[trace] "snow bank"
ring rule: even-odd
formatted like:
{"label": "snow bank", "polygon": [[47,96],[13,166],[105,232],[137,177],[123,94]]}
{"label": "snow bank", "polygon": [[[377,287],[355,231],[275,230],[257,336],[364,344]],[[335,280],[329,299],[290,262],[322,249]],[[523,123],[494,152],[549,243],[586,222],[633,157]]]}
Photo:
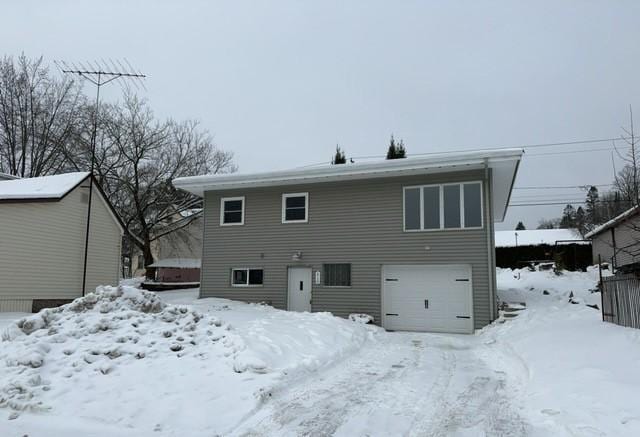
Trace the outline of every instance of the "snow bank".
{"label": "snow bank", "polygon": [[526,309],[514,319],[485,328],[481,335],[486,347],[482,355],[497,371],[503,372],[509,377],[511,392],[521,400],[528,420],[535,428],[534,435],[579,436],[612,435],[640,435],[640,409],[636,402],[640,379],[637,369],[640,362],[640,331],[602,322],[600,311],[590,308],[586,304],[600,304],[600,294],[591,292],[596,288],[598,276],[597,269],[591,268],[586,272],[564,272],[559,277],[550,272],[531,272],[527,270],[500,270],[498,274],[499,295],[502,300],[526,303]]}
{"label": "snow bank", "polygon": [[[0,346],[0,404],[13,420],[0,424],[0,436],[7,423],[22,433],[58,429],[66,435],[84,435],[91,423],[109,430],[109,434],[135,430],[134,435],[158,432],[165,434],[213,435],[227,432],[258,407],[273,391],[290,382],[291,378],[329,364],[371,338],[376,329],[321,313],[311,314],[279,311],[267,306],[245,304],[217,299],[200,300],[193,305],[167,303],[154,293],[122,285],[118,287],[102,287],[95,292],[59,308],[45,310],[12,323],[3,331]],[[176,415],[176,409],[190,413]],[[33,411],[44,415],[34,416]]]}

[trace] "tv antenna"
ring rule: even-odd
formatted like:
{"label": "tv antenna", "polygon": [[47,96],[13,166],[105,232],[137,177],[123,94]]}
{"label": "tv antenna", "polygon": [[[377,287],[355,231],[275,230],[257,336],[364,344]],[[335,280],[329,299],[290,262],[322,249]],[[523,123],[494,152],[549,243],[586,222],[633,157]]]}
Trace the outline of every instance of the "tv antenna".
{"label": "tv antenna", "polygon": [[90,140],[91,162],[85,240],[83,267],[82,291],[82,296],[85,296],[89,242],[90,224],[95,163],[95,156],[97,129],[101,87],[115,81],[120,81],[122,85],[127,88],[130,82],[137,88],[141,87],[146,90],[143,80],[146,76],[133,68],[129,62],[125,58],[123,63],[118,60],[114,61],[110,59],[83,63],[68,63],[64,61],[54,61],[54,63],[61,71],[64,75],[78,76],[92,83],[96,88],[95,106],[92,131]]}

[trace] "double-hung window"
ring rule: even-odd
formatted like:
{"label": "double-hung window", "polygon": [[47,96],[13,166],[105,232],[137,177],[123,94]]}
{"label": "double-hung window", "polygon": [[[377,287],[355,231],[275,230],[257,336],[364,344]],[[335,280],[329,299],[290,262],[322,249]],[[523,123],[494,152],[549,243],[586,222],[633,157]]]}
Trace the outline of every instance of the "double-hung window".
{"label": "double-hung window", "polygon": [[242,287],[259,286],[263,285],[263,269],[259,268],[233,268],[231,275],[231,282],[232,286],[237,287]]}
{"label": "double-hung window", "polygon": [[483,224],[482,213],[482,182],[467,182],[461,183],[404,187],[404,231],[410,231],[481,228]]}
{"label": "double-hung window", "polygon": [[220,226],[240,225],[244,225],[244,217],[245,197],[227,197],[225,198],[221,198],[220,215]]}
{"label": "double-hung window", "polygon": [[308,193],[289,193],[282,195],[282,223],[304,223],[308,222],[308,203],[309,197]]}

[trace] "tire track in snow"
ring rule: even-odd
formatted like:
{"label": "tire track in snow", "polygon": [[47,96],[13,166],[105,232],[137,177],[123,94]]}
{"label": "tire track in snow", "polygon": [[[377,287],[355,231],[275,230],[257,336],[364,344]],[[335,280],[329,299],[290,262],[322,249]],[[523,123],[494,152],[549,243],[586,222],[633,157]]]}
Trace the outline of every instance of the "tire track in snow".
{"label": "tire track in snow", "polygon": [[436,437],[470,433],[496,436],[527,436],[528,425],[519,415],[505,389],[504,375],[488,368],[476,354],[478,345],[473,337],[465,338],[428,334],[388,333],[379,342],[325,371],[317,374],[317,380],[308,380],[276,394],[266,405],[231,434],[235,436],[356,436],[399,435]]}

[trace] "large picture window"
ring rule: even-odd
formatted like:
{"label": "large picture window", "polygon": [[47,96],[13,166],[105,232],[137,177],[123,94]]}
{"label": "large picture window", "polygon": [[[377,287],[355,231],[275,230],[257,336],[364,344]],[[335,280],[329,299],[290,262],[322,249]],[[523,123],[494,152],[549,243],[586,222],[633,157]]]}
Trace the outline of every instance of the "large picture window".
{"label": "large picture window", "polygon": [[285,223],[308,222],[308,193],[291,193],[289,194],[283,194],[282,199],[282,222]]}
{"label": "large picture window", "polygon": [[470,182],[466,183],[444,184],[409,187],[404,187],[404,231],[422,231],[452,229],[460,229],[479,228],[483,227],[482,210],[482,182]]}
{"label": "large picture window", "polygon": [[232,268],[232,276],[231,280],[232,286],[237,287],[259,286],[263,285],[263,269],[255,268]]}
{"label": "large picture window", "polygon": [[244,207],[245,201],[244,197],[228,197],[221,199],[220,225],[224,226],[235,225],[244,225]]}

